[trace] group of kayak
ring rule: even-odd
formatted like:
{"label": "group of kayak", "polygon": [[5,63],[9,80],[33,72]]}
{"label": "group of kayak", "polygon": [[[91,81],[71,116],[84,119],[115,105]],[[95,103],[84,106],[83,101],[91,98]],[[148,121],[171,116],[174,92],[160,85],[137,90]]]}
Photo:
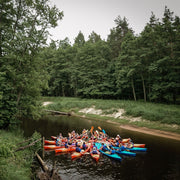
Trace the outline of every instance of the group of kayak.
{"label": "group of kayak", "polygon": [[118,155],[136,156],[136,152],[143,152],[147,151],[147,148],[145,148],[145,144],[136,144],[130,139],[132,138],[122,139],[119,134],[114,138],[107,135],[104,129],[103,130],[99,127],[97,128],[101,131],[95,130],[97,131],[93,131],[94,127],[92,126],[90,130],[83,129],[82,133],[80,135],[74,131],[68,133],[68,137],[63,137],[61,133],[57,136],[51,136],[52,140],[45,140],[44,143],[44,149],[47,150],[55,150],[55,153],[70,152],[72,152],[71,157],[72,159],[80,157],[86,154],[90,154],[92,158],[96,161],[98,161],[101,153],[113,159],[121,161],[122,158]]}

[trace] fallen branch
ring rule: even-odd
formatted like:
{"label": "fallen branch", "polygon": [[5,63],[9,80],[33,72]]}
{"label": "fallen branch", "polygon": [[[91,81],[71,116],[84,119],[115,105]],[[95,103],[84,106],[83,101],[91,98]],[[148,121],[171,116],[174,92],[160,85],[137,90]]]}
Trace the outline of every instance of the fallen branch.
{"label": "fallen branch", "polygon": [[15,152],[26,149],[27,148],[32,146],[37,142],[41,140],[42,138],[39,139],[31,143],[30,144],[23,147],[21,147],[15,150],[14,152]]}
{"label": "fallen branch", "polygon": [[50,112],[53,114],[55,114],[66,115],[71,116],[71,113],[67,112],[69,113],[63,112],[58,111],[50,110],[45,109],[45,111]]}
{"label": "fallen branch", "polygon": [[42,166],[44,171],[46,172],[50,171],[49,170],[45,163],[41,158],[37,152],[35,152],[35,154],[37,157],[39,161]]}
{"label": "fallen branch", "polygon": [[37,151],[35,154],[37,157],[43,169],[44,173],[39,174],[39,179],[46,180],[54,180],[52,179],[57,180],[62,180],[58,173],[56,171],[56,162],[54,165],[52,170],[50,171],[48,167],[47,167],[45,163],[38,154]]}
{"label": "fallen branch", "polygon": [[26,140],[15,145],[19,145],[30,141],[31,140],[33,139],[31,138],[30,138]]}

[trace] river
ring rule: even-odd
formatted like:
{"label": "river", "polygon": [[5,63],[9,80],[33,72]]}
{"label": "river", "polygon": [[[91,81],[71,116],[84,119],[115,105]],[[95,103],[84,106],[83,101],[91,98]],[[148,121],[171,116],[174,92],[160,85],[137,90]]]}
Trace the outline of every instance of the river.
{"label": "river", "polygon": [[155,136],[145,134],[122,129],[117,126],[113,124],[95,120],[91,120],[70,116],[47,116],[42,119],[37,121],[33,120],[24,120],[22,126],[23,131],[24,129],[24,135],[27,137],[31,136],[35,130],[43,135],[45,139],[49,139],[52,135],[56,136],[61,132],[63,136],[67,136],[68,132],[74,130],[80,134],[84,128],[89,130],[93,125],[96,130],[98,126],[105,130],[108,135],[113,137],[119,134],[123,138],[130,138],[136,143],[145,143],[148,150],[144,153],[140,152],[136,154],[136,157],[121,156],[122,158],[122,162],[117,162],[112,160],[105,156],[101,155],[99,162],[97,163],[89,156],[91,155],[86,155],[80,158],[75,160],[71,160],[70,153],[68,154],[55,155],[54,151],[49,152],[45,152],[44,160],[51,168],[56,160],[56,166],[59,170],[58,172],[63,180],[108,180],[118,179],[123,180],[156,180],[154,179],[163,180],[180,180],[180,142],[178,141]]}

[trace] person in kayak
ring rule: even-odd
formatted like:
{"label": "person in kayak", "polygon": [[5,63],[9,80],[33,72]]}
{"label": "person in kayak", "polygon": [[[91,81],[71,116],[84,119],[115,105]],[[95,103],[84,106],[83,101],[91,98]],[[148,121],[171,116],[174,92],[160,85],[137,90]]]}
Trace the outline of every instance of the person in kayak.
{"label": "person in kayak", "polygon": [[118,134],[115,139],[121,142],[122,140],[121,136]]}
{"label": "person in kayak", "polygon": [[124,151],[125,149],[124,145],[121,145],[119,149],[119,151]]}
{"label": "person in kayak", "polygon": [[60,146],[61,144],[61,142],[59,138],[57,138],[56,141],[56,146]]}
{"label": "person in kayak", "polygon": [[103,142],[102,145],[100,149],[100,150],[105,151],[107,151],[107,148],[105,144]]}
{"label": "person in kayak", "polygon": [[79,152],[79,154],[82,150],[79,145],[76,147],[76,152]]}
{"label": "person in kayak", "polygon": [[115,145],[117,147],[119,147],[120,143],[119,144],[119,140],[116,140]]}
{"label": "person in kayak", "polygon": [[91,152],[93,154],[98,154],[97,148],[94,146]]}
{"label": "person in kayak", "polygon": [[69,147],[66,141],[65,143],[65,148],[68,148]]}
{"label": "person in kayak", "polygon": [[115,151],[113,147],[111,147],[110,150],[110,154],[115,154]]}
{"label": "person in kayak", "polygon": [[76,140],[75,145],[77,148],[78,146],[78,142]]}
{"label": "person in kayak", "polygon": [[86,144],[84,143],[86,142],[83,142],[82,149],[86,150],[88,148]]}
{"label": "person in kayak", "polygon": [[132,148],[134,145],[133,141],[130,139],[129,140],[127,146],[127,148]]}

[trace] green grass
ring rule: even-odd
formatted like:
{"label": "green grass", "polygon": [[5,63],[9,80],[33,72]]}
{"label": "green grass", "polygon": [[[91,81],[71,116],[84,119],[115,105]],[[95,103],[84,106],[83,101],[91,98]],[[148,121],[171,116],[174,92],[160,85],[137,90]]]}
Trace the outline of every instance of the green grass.
{"label": "green grass", "polygon": [[[137,117],[141,117],[146,120],[149,120],[146,122],[135,122],[133,123],[129,121],[123,121],[119,119],[103,117],[96,115],[86,115],[86,116],[90,117],[95,117],[101,119],[107,119],[118,122],[138,125],[139,126],[144,126],[156,129],[170,130],[171,131],[180,132],[179,125],[180,127],[180,106],[178,105],[174,105],[160,104],[144,102],[140,101],[118,100],[112,100],[90,99],[72,98],[68,97],[43,97],[42,102],[48,101],[52,101],[54,103],[49,105],[46,108],[48,109],[67,112],[73,111],[78,114],[80,109],[87,108],[94,106],[95,106],[96,109],[101,109],[103,112],[103,114],[112,114],[113,112],[117,112],[118,109],[124,109],[125,111],[125,115],[128,116]],[[172,127],[167,125],[174,125],[175,123],[178,127],[174,128],[173,129]]]}
{"label": "green grass", "polygon": [[24,139],[21,131],[8,131],[0,130],[0,179],[7,180],[12,180],[10,179],[17,180],[29,180],[32,178],[32,174],[31,169],[33,161],[34,155],[34,149],[26,149],[22,151],[14,152],[14,149],[18,148],[16,144],[20,143],[18,142],[22,142],[26,139]]}

